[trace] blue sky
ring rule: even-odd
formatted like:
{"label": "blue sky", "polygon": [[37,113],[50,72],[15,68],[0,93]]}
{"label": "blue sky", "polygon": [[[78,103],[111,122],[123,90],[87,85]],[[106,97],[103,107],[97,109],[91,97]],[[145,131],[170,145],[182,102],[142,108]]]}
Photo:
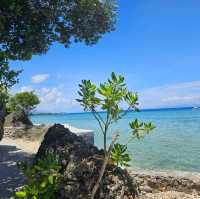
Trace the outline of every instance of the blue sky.
{"label": "blue sky", "polygon": [[66,49],[59,44],[53,45],[46,55],[38,56],[34,56],[31,61],[23,62],[12,62],[12,68],[23,68],[24,70],[20,77],[20,83],[14,87],[13,92],[17,92],[27,90],[35,90],[41,98],[41,103],[37,110],[41,112],[74,112],[82,110],[74,100],[77,96],[78,84],[82,79],[90,79],[97,84],[107,78],[112,71],[124,75],[129,88],[139,93],[142,108],[148,108],[173,107],[186,106],[196,106],[200,105],[200,13],[200,1],[198,0],[129,0],[119,0],[118,18],[115,32],[104,35],[97,45],[90,47],[83,44],[73,44],[70,48]]}

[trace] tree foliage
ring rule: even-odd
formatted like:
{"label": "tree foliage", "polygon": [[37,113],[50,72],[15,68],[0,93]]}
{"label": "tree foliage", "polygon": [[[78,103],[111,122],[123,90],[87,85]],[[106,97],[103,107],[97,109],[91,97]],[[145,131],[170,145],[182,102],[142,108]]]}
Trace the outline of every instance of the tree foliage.
{"label": "tree foliage", "polygon": [[69,47],[72,41],[79,42],[83,42],[88,45],[95,44],[102,35],[113,30],[114,30],[116,7],[114,0],[38,0],[1,0],[0,13],[0,52],[5,52],[8,58],[14,60],[26,60],[31,59],[31,56],[35,54],[41,54],[46,53],[52,43],[57,42],[62,43],[65,47]]}
{"label": "tree foliage", "polygon": [[31,92],[24,92],[18,93],[14,96],[10,97],[7,104],[7,109],[11,112],[19,110],[17,109],[21,109],[27,114],[28,114],[36,108],[36,107],[40,102],[38,97],[33,91]]}
{"label": "tree foliage", "polygon": [[0,93],[2,85],[6,88],[9,88],[17,82],[17,78],[19,71],[10,70],[8,63],[9,60],[29,60],[34,55],[46,53],[51,45],[56,42],[63,44],[65,47],[69,47],[72,41],[79,42],[83,42],[88,45],[95,44],[103,34],[114,30],[116,10],[116,3],[112,0],[33,0],[1,0],[0,3]]}
{"label": "tree foliage", "polygon": [[11,87],[18,82],[18,78],[17,77],[20,73],[22,71],[19,71],[11,70],[9,67],[8,59],[5,57],[5,53],[4,52],[0,52],[0,92],[7,89]]}
{"label": "tree foliage", "polygon": [[[104,147],[105,153],[107,150],[107,134],[111,125],[116,122],[123,117],[132,110],[134,111],[138,111],[138,97],[137,93],[129,91],[125,82],[124,81],[124,77],[115,75],[116,74],[112,72],[111,77],[108,81],[103,83],[98,87],[89,80],[83,80],[81,85],[79,85],[80,89],[78,93],[81,98],[76,100],[82,105],[85,111],[89,111],[93,114],[99,125],[104,137]],[[142,123],[137,120],[133,120],[129,125],[132,131],[132,138],[140,138],[144,136],[144,132],[148,132],[147,133],[153,129],[152,123]],[[106,111],[106,117],[104,118],[99,114],[99,110]],[[122,106],[122,104],[126,104],[128,106],[124,109]]]}

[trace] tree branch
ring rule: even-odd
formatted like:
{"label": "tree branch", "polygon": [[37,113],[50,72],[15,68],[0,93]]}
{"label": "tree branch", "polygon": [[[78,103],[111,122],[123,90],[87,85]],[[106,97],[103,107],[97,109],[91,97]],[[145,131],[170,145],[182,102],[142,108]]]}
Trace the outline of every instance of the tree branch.
{"label": "tree branch", "polygon": [[105,134],[104,129],[102,125],[101,121],[97,116],[96,114],[93,110],[91,111],[93,115],[98,122],[100,127],[103,134]]}
{"label": "tree branch", "polygon": [[99,113],[94,109],[91,110],[94,111],[97,116],[98,116],[100,121],[105,125],[105,122]]}
{"label": "tree branch", "polygon": [[92,191],[90,199],[94,199],[95,196],[98,189],[103,176],[104,175],[107,164],[110,157],[110,155],[112,151],[113,147],[119,136],[119,134],[117,134],[113,136],[113,139],[111,144],[110,144],[108,152],[105,158],[102,166],[101,169],[99,176],[95,185]]}

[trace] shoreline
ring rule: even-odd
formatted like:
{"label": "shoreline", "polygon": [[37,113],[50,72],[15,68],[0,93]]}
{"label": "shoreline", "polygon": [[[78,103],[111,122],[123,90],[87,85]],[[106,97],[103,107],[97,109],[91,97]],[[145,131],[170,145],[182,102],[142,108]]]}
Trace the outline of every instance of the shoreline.
{"label": "shoreline", "polygon": [[[0,142],[0,146],[14,146],[20,151],[22,151],[31,155],[32,155],[36,154],[42,141],[43,140],[30,140],[30,141],[25,138],[19,138],[15,139],[7,137],[4,137]],[[164,176],[171,175],[175,175],[178,177],[182,177],[184,176],[189,178],[198,177],[200,180],[200,172],[196,171],[178,170],[174,169],[170,170],[162,169],[145,169],[137,167],[131,167],[133,166],[129,167],[126,169],[130,172],[141,173],[145,175],[151,174],[152,175],[159,175],[159,174]]]}
{"label": "shoreline", "polygon": [[[156,170],[134,169],[133,167],[127,168],[127,170],[133,180],[137,182],[139,185],[142,196],[145,196],[145,199],[155,199],[157,194],[159,199],[162,197],[158,194],[167,195],[166,199],[171,199],[176,198],[171,196],[178,194],[177,199],[188,199],[186,198],[196,199],[200,198],[200,172],[180,171],[172,170],[168,171],[160,170]],[[31,161],[36,153],[40,145],[41,141],[29,141],[25,139],[21,138],[17,139],[8,138],[4,138],[0,143],[0,149],[1,153],[0,162],[0,171],[1,169],[0,178],[0,191],[6,199],[8,195],[10,197],[18,187],[23,186],[24,178],[17,167],[17,162],[22,161]],[[5,179],[9,179],[5,182]],[[168,198],[168,193],[170,196]],[[162,196],[164,199],[166,198]],[[140,198],[143,199],[143,197]]]}

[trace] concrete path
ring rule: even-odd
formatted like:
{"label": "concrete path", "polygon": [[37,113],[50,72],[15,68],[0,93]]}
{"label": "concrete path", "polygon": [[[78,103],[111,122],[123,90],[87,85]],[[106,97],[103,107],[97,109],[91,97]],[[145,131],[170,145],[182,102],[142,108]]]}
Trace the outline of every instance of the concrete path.
{"label": "concrete path", "polygon": [[[22,186],[24,181],[24,178],[17,166],[17,162],[22,161],[30,161],[34,155],[33,155],[37,150],[36,144],[30,142],[28,143],[21,140],[15,140],[7,139],[8,138],[4,139],[0,142],[0,199],[7,199],[14,195],[15,191],[16,188]],[[28,146],[30,147],[28,151]],[[24,147],[23,145],[22,143],[24,143]]]}

